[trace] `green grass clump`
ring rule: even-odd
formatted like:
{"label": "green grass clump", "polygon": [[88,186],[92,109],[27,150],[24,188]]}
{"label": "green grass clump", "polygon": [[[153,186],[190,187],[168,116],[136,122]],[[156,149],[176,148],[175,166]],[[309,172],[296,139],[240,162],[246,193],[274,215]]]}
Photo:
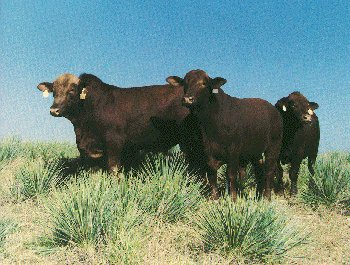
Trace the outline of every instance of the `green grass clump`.
{"label": "green grass clump", "polygon": [[316,207],[320,205],[324,205],[329,207],[336,206],[344,206],[348,208],[350,207],[350,165],[347,155],[338,153],[332,153],[318,159],[315,165],[315,174],[312,176],[308,174],[307,176],[308,180],[303,186],[301,194],[301,199],[306,203]]}
{"label": "green grass clump", "polygon": [[31,160],[20,167],[16,173],[15,171],[15,179],[14,183],[11,188],[11,193],[16,200],[24,200],[36,197],[41,194],[45,195],[54,187],[58,185],[63,178],[63,174],[64,168],[58,161],[48,160],[50,161],[45,161],[41,159]]}
{"label": "green grass clump", "polygon": [[239,198],[234,204],[229,197],[227,197],[217,202],[210,202],[207,208],[201,212],[195,221],[206,251],[218,251],[222,254],[233,259],[260,262],[276,262],[281,260],[287,251],[300,244],[304,241],[304,237],[295,229],[287,224],[287,219],[276,211],[271,204],[261,201],[257,201],[250,199],[246,200]]}
{"label": "green grass clump", "polygon": [[[130,180],[134,183],[137,183],[138,195],[140,207],[146,212],[167,222],[175,222],[184,218],[186,214],[195,211],[203,200],[201,193],[202,189],[199,183],[194,182],[196,176],[188,172],[188,165],[181,153],[177,152],[170,156],[157,155],[149,156],[141,169],[133,173],[139,180]],[[131,183],[129,185],[135,185]]]}
{"label": "green grass clump", "polygon": [[14,222],[10,220],[0,219],[0,249],[2,248],[8,235],[16,230],[17,226],[18,225]]}
{"label": "green grass clump", "polygon": [[20,155],[22,150],[20,140],[16,138],[10,138],[0,141],[0,170],[4,168],[4,167],[7,163]]}
{"label": "green grass clump", "polygon": [[[240,194],[247,197],[253,187],[254,188],[256,184],[256,179],[253,168],[251,163],[250,163],[245,167],[244,172],[245,170],[245,175],[243,178],[237,177],[237,189],[239,193]],[[217,171],[218,177],[218,183],[219,189],[223,195],[225,195],[227,191],[226,192],[227,187],[226,186],[226,179],[227,165],[225,164],[219,168],[218,173]]]}
{"label": "green grass clump", "polygon": [[63,246],[72,243],[80,245],[90,245],[97,246],[109,240],[117,238],[119,231],[131,229],[133,227],[140,224],[141,217],[141,211],[139,211],[135,197],[136,193],[132,193],[124,181],[117,183],[116,179],[101,172],[95,173],[84,173],[80,180],[71,184],[64,190],[55,192],[45,202],[46,207],[50,215],[50,229],[52,233],[49,238],[54,246]]}

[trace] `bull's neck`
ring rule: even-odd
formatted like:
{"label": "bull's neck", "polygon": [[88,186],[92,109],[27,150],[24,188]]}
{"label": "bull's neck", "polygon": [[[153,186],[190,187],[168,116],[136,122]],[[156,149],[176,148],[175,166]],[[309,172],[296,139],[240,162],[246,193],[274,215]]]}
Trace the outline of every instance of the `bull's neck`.
{"label": "bull's neck", "polygon": [[222,99],[222,96],[219,94],[215,95],[211,95],[204,103],[190,111],[198,118],[198,119],[202,127],[211,127],[215,124],[217,123],[218,113],[220,111],[220,107]]}
{"label": "bull's neck", "polygon": [[282,149],[287,147],[290,145],[294,138],[297,131],[303,127],[303,125],[292,117],[288,116],[282,116],[283,118],[283,134]]}
{"label": "bull's neck", "polygon": [[72,113],[65,117],[69,120],[70,120],[74,127],[80,126],[85,122],[86,118],[86,111],[84,107],[84,102],[79,102]]}

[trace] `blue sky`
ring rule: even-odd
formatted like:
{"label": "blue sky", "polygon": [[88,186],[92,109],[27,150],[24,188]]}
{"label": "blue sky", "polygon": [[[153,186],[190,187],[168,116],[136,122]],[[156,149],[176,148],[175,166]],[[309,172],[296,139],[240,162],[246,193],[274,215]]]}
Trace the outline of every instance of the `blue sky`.
{"label": "blue sky", "polygon": [[83,72],[92,73],[108,83],[124,87],[165,83],[165,78],[170,75],[182,76],[191,69],[204,69],[211,77],[220,76],[228,80],[224,88],[228,94],[238,97],[260,97],[274,103],[280,98],[296,90],[301,91],[309,100],[318,102],[320,107],[317,111],[321,125],[321,151],[338,150],[350,150],[350,1],[292,1],[89,1],[13,0],[0,2],[0,138],[16,135],[29,140],[40,140],[75,141],[73,128],[69,121],[63,118],[54,118],[49,115],[49,108],[53,98],[44,99],[36,88],[37,84],[44,81],[51,81],[64,72],[68,72],[78,75]]}

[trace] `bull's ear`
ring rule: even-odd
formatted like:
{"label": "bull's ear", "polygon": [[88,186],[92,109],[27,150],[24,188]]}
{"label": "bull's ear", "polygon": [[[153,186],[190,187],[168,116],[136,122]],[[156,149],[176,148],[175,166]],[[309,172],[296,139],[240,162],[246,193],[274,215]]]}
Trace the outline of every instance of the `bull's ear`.
{"label": "bull's ear", "polygon": [[314,102],[309,102],[309,104],[312,110],[318,109],[319,106],[318,103]]}
{"label": "bull's ear", "polygon": [[279,99],[275,105],[276,108],[283,111],[287,111],[288,102],[288,98],[284,97],[280,99],[280,101]]}
{"label": "bull's ear", "polygon": [[53,83],[47,82],[43,82],[41,83],[36,87],[43,92],[45,91],[52,92],[53,90]]}
{"label": "bull's ear", "polygon": [[177,76],[168,76],[170,77],[166,78],[166,80],[170,85],[175,86],[182,86],[183,84],[183,79]]}
{"label": "bull's ear", "polygon": [[212,87],[218,88],[224,85],[225,83],[226,85],[227,80],[221,77],[215,77],[215,78],[211,80],[211,83]]}
{"label": "bull's ear", "polygon": [[210,83],[211,91],[213,94],[217,94],[219,92],[219,88],[227,82],[227,80],[221,77],[217,77],[213,79],[211,79]]}

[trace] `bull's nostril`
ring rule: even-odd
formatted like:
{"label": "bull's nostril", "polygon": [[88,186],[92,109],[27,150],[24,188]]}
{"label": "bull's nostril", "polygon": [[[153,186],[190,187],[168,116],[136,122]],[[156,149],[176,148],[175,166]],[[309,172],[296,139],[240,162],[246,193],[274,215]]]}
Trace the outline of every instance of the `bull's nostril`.
{"label": "bull's nostril", "polygon": [[57,116],[61,113],[60,112],[58,108],[51,108],[50,111],[51,114]]}

